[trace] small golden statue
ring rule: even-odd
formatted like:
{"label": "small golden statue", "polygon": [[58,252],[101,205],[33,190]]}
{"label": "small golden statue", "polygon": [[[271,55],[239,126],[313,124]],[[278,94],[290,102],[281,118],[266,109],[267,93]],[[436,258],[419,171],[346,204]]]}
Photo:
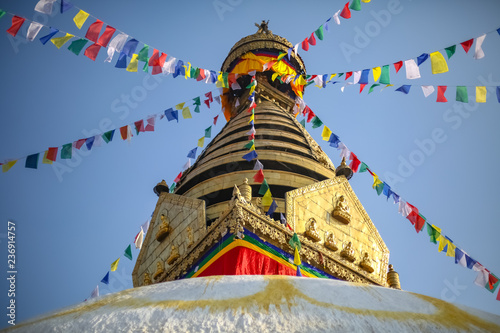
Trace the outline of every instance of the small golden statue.
{"label": "small golden statue", "polygon": [[188,248],[192,246],[194,242],[194,239],[192,229],[189,225],[186,230],[187,230],[188,243],[187,246]]}
{"label": "small golden statue", "polygon": [[335,240],[334,241],[333,233],[329,232],[327,236],[324,243],[325,247],[333,251],[337,251],[338,249],[338,247]]}
{"label": "small golden statue", "polygon": [[354,262],[355,258],[355,255],[354,250],[352,247],[352,243],[349,241],[343,248],[343,249],[340,253],[341,257],[351,262]]}
{"label": "small golden statue", "polygon": [[153,276],[153,279],[157,280],[158,277],[164,272],[164,268],[163,261],[161,260],[156,263],[157,269]]}
{"label": "small golden statue", "polygon": [[351,218],[350,211],[346,198],[342,195],[338,198],[337,205],[334,209],[333,212],[333,217],[337,219],[339,221],[345,224],[349,223]]}
{"label": "small golden statue", "polygon": [[305,236],[315,242],[317,242],[321,240],[321,238],[317,230],[317,224],[314,218],[311,218],[308,220],[309,224],[305,232]]}
{"label": "small golden statue", "polygon": [[168,220],[168,218],[163,214],[161,214],[160,218],[162,222],[156,235],[156,240],[160,242],[164,240],[171,230]]}
{"label": "small golden statue", "polygon": [[371,273],[375,270],[374,269],[372,266],[372,261],[369,257],[369,255],[366,251],[363,256],[363,258],[359,266],[369,273]]}
{"label": "small golden statue", "polygon": [[167,264],[171,265],[173,263],[179,258],[179,253],[177,248],[174,244],[173,246],[172,244],[171,251],[170,255],[167,260]]}
{"label": "small golden statue", "polygon": [[151,285],[153,283],[150,276],[148,272],[145,272],[144,277],[143,286]]}

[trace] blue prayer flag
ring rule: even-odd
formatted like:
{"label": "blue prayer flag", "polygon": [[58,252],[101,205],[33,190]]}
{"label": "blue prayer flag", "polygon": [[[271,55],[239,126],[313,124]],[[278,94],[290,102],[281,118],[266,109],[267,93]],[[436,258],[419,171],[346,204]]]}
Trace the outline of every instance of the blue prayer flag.
{"label": "blue prayer flag", "polygon": [[300,266],[297,266],[296,276],[302,277],[303,275],[301,273]]}
{"label": "blue prayer flag", "polygon": [[178,60],[173,75],[174,79],[175,78],[179,75],[180,75],[184,76],[185,74],[184,64],[182,60]]}
{"label": "blue prayer flag", "polygon": [[248,153],[243,156],[243,159],[247,160],[249,162],[258,157],[258,156],[255,150],[252,151]]}
{"label": "blue prayer flag", "polygon": [[425,53],[421,54],[421,55],[417,57],[417,65],[419,66],[428,59],[429,55],[430,54]]}
{"label": "blue prayer flag", "polygon": [[88,150],[90,151],[93,145],[94,141],[94,136],[87,138],[85,143]]}
{"label": "blue prayer flag", "polygon": [[63,13],[67,11],[72,8],[73,8],[74,5],[73,4],[68,2],[64,0],[61,0],[61,3],[60,12]]}
{"label": "blue prayer flag", "polygon": [[109,270],[106,275],[105,275],[101,281],[101,282],[105,284],[109,284]]}
{"label": "blue prayer flag", "polygon": [[34,154],[27,156],[25,166],[25,168],[30,168],[37,169],[38,162],[39,158],[39,153],[35,153],[37,154]]}
{"label": "blue prayer flag", "polygon": [[361,74],[360,81],[359,79],[359,84],[368,84],[369,75],[370,69],[364,69]]}
{"label": "blue prayer flag", "polygon": [[266,214],[266,215],[270,216],[274,213],[278,206],[277,205],[277,204],[273,198],[273,201]]}
{"label": "blue prayer flag", "polygon": [[412,85],[402,85],[402,86],[396,89],[396,91],[399,91],[405,93],[403,94],[408,94],[410,90],[411,86]]}
{"label": "blue prayer flag", "polygon": [[500,102],[500,86],[497,86],[496,89],[496,93],[499,104]]}
{"label": "blue prayer flag", "polygon": [[41,37],[40,40],[44,46],[55,34],[56,34],[60,31],[59,30],[55,28],[50,27],[50,33],[45,36]]}
{"label": "blue prayer flag", "polygon": [[339,148],[338,147],[340,141],[339,137],[333,133],[332,133],[330,137],[328,142],[329,142],[331,147]]}
{"label": "blue prayer flag", "polygon": [[387,197],[387,201],[388,200],[392,192],[392,191],[390,187],[387,183],[384,182],[383,185],[384,185],[383,190],[383,194]]}
{"label": "blue prayer flag", "polygon": [[190,150],[187,156],[188,158],[192,158],[194,159],[196,157],[197,147],[193,148],[195,149]]}
{"label": "blue prayer flag", "polygon": [[118,58],[117,62],[115,66],[115,68],[127,68],[127,57],[125,53],[121,52]]}
{"label": "blue prayer flag", "polygon": [[127,56],[131,58],[135,52],[136,49],[138,44],[138,40],[131,38],[133,39],[128,40],[122,49],[121,53],[123,53]]}
{"label": "blue prayer flag", "polygon": [[178,110],[173,110],[172,108],[168,108],[170,109],[165,110],[165,116],[167,117],[168,121],[177,120],[177,122],[179,121],[178,118]]}

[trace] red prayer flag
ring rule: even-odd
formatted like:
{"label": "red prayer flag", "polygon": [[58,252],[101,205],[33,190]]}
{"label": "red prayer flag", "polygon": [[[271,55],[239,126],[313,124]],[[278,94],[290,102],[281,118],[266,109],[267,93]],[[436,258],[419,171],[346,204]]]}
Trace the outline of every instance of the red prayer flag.
{"label": "red prayer flag", "polygon": [[25,20],[25,18],[20,17],[16,15],[12,17],[12,23],[11,27],[6,31],[10,34],[14,37],[15,37]]}
{"label": "red prayer flag", "polygon": [[214,118],[213,124],[216,125],[218,119],[218,115],[215,117]]}
{"label": "red prayer flag", "polygon": [[144,125],[144,121],[142,120],[141,120],[134,122],[134,123],[137,133],[141,132],[145,132]]}
{"label": "red prayer flag", "polygon": [[205,75],[204,70],[200,68],[199,74],[196,80],[199,81],[204,80],[206,78]]}
{"label": "red prayer flag", "polygon": [[96,21],[90,25],[86,33],[85,38],[86,38],[95,43],[97,43],[97,40],[103,25],[103,23],[101,20],[97,19],[96,20]]}
{"label": "red prayer flag", "polygon": [[350,157],[351,160],[350,167],[353,171],[354,172],[358,172],[361,162],[353,152],[351,152]]}
{"label": "red prayer flag", "polygon": [[128,125],[121,127],[120,130],[121,136],[123,140],[126,140],[128,137]]}
{"label": "red prayer flag", "polygon": [[414,206],[407,202],[407,204],[410,208],[412,211],[408,214],[407,219],[414,225],[417,232],[417,233],[421,231],[425,223],[425,219],[424,219],[420,216],[418,208]]}
{"label": "red prayer flag", "polygon": [[360,93],[361,93],[366,85],[367,84],[360,84]]}
{"label": "red prayer flag", "polygon": [[306,51],[310,50],[309,49],[309,43],[307,38],[302,42],[302,46],[301,44],[303,50]]}
{"label": "red prayer flag", "polygon": [[473,40],[475,39],[471,39],[467,41],[461,43],[461,45],[465,51],[467,53],[471,47],[473,43]]}
{"label": "red prayer flag", "polygon": [[316,46],[316,38],[315,40],[314,31],[309,38],[308,41],[309,44],[314,46],[315,44]]}
{"label": "red prayer flag", "polygon": [[52,147],[48,149],[47,154],[47,159],[52,161],[56,161],[58,149],[58,147]]}
{"label": "red prayer flag", "polygon": [[310,110],[308,114],[307,120],[307,124],[308,123],[316,116],[312,110]]}
{"label": "red prayer flag", "polygon": [[76,141],[75,141],[73,145],[76,149],[80,149],[86,141],[86,139],[80,139]]}
{"label": "red prayer flag", "polygon": [[159,64],[159,51],[156,49],[155,48],[151,57],[150,57],[148,65],[151,66],[158,66]]}
{"label": "red prayer flag", "polygon": [[175,183],[178,183],[180,180],[182,176],[182,172],[180,172],[176,178],[174,180]]}
{"label": "red prayer flag", "polygon": [[499,291],[497,295],[496,300],[500,301],[500,289],[499,287]]}
{"label": "red prayer flag", "polygon": [[254,108],[255,110],[256,104],[256,103],[252,101],[252,102],[249,107],[248,112],[251,112]]}
{"label": "red prayer flag", "polygon": [[211,104],[213,101],[212,92],[207,92],[209,93],[205,93],[205,95],[208,99],[210,102]]}
{"label": "red prayer flag", "polygon": [[264,174],[262,169],[259,169],[257,173],[255,174],[253,178],[255,182],[262,183],[264,180]]}
{"label": "red prayer flag", "polygon": [[113,35],[116,30],[116,29],[108,25],[107,25],[105,29],[105,30],[101,36],[98,41],[98,44],[106,48]]}
{"label": "red prayer flag", "polygon": [[351,77],[353,72],[352,71],[350,72],[346,72],[345,79],[346,80],[350,77]]}
{"label": "red prayer flag", "polygon": [[207,98],[207,100],[204,100],[204,103],[208,106],[206,107],[210,108],[210,102]]}
{"label": "red prayer flag", "polygon": [[447,100],[444,95],[445,91],[446,93],[447,86],[438,86],[437,95],[437,102],[447,102]]}
{"label": "red prayer flag", "polygon": [[101,45],[95,43],[86,48],[84,55],[91,59],[91,60],[95,61],[96,58],[100,50],[101,46]]}
{"label": "red prayer flag", "polygon": [[305,117],[309,112],[313,111],[306,105],[302,112]]}
{"label": "red prayer flag", "polygon": [[398,72],[402,67],[403,65],[403,62],[401,61],[394,63],[394,66],[395,68],[397,74]]}
{"label": "red prayer flag", "polygon": [[[162,52],[161,56],[154,60],[152,72],[152,75],[156,75],[157,74],[162,73],[162,68],[164,64],[167,57],[167,54]],[[150,64],[151,66],[151,61]],[[154,57],[154,54],[153,55]]]}
{"label": "red prayer flag", "polygon": [[344,7],[341,13],[340,12],[340,16],[346,19],[352,18],[351,17],[351,13],[349,7],[349,2],[347,2]]}
{"label": "red prayer flag", "polygon": [[490,273],[489,274],[489,282],[488,280],[489,285],[489,289],[491,290],[493,289],[495,284],[498,282],[498,278],[497,278],[493,275]]}
{"label": "red prayer flag", "polygon": [[147,124],[145,128],[145,131],[154,131],[155,121],[155,117],[151,117],[147,119]]}

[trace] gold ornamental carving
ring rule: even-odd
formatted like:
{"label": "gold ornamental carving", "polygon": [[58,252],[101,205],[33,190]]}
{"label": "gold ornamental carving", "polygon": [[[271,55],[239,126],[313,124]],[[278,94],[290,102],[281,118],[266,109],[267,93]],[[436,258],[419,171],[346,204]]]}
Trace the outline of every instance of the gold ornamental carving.
{"label": "gold ornamental carving", "polygon": [[160,242],[164,240],[170,232],[171,230],[169,222],[167,216],[161,213],[160,218],[162,222],[156,235],[156,240]]}
{"label": "gold ornamental carving", "polygon": [[153,278],[156,282],[157,281],[160,275],[164,273],[164,265],[162,260],[160,259],[161,260],[156,263],[157,269],[153,276]]}
{"label": "gold ornamental carving", "polygon": [[315,242],[317,242],[321,240],[321,237],[317,229],[317,224],[315,219],[314,218],[310,218],[308,221],[308,225],[306,230],[305,232],[305,236]]}
{"label": "gold ornamental carving", "polygon": [[151,285],[153,283],[150,276],[148,272],[145,272],[143,282],[143,286]]}
{"label": "gold ornamental carving", "polygon": [[352,249],[352,244],[350,241],[344,246],[343,250],[340,253],[341,257],[345,259],[350,262],[354,262],[355,260],[355,253],[353,247]]}
{"label": "gold ornamental carving", "polygon": [[179,254],[177,247],[174,245],[172,245],[171,250],[170,256],[169,256],[167,260],[167,264],[171,265],[173,263],[178,259],[180,255]]}
{"label": "gold ornamental carving", "polygon": [[363,269],[369,273],[371,273],[375,270],[374,269],[372,265],[372,261],[369,257],[369,253],[365,252],[361,261],[360,266]]}
{"label": "gold ornamental carving", "polygon": [[326,237],[325,239],[324,246],[330,250],[335,252],[336,251],[338,250],[338,247],[334,238],[334,236],[332,232],[329,232]]}
{"label": "gold ornamental carving", "polygon": [[337,201],[337,204],[333,211],[333,217],[339,221],[345,224],[349,224],[349,223],[351,219],[350,210],[347,200],[342,194]]}

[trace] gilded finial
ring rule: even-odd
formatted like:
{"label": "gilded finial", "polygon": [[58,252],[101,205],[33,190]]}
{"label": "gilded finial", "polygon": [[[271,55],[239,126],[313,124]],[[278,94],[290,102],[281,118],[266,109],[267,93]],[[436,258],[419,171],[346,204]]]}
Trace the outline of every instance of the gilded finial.
{"label": "gilded finial", "polygon": [[389,286],[389,287],[400,290],[401,288],[399,277],[399,274],[393,269],[393,265],[391,264],[389,264],[388,269],[389,267],[389,271],[387,275],[387,282]]}
{"label": "gilded finial", "polygon": [[353,174],[353,172],[351,168],[346,163],[345,157],[343,157],[340,165],[335,169],[336,176],[345,176],[348,180],[352,178]]}

